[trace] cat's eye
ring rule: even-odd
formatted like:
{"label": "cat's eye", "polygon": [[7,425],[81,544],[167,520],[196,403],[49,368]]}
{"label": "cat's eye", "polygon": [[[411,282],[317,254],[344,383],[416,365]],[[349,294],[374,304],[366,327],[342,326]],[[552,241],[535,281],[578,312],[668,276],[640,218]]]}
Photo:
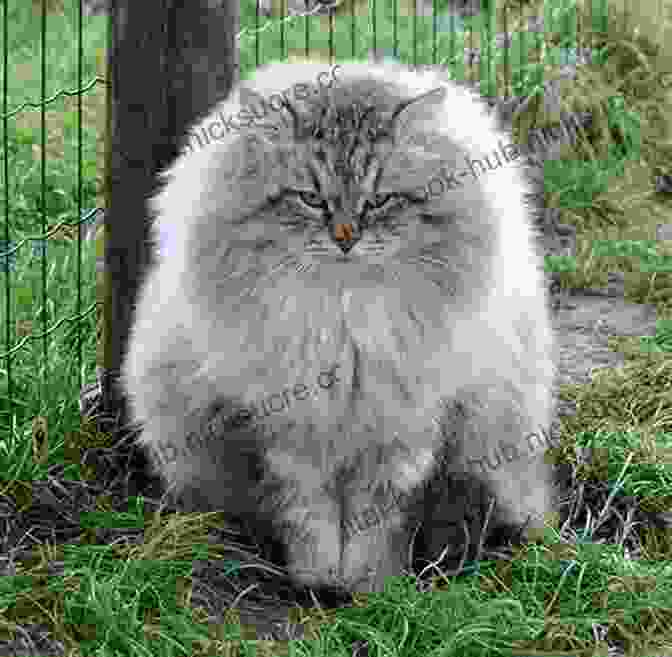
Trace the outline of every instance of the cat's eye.
{"label": "cat's eye", "polygon": [[277,243],[273,240],[269,239],[263,239],[263,238],[254,242],[253,247],[253,251],[262,251],[275,245]]}
{"label": "cat's eye", "polygon": [[373,209],[378,209],[386,204],[396,196],[394,194],[376,193],[371,199],[367,200],[367,205]]}
{"label": "cat's eye", "polygon": [[445,225],[451,218],[450,216],[444,216],[436,214],[422,213],[420,217],[421,222],[429,226],[433,226],[437,227]]}
{"label": "cat's eye", "polygon": [[296,219],[286,219],[280,222],[280,225],[287,228],[298,228],[303,227],[304,223],[303,219],[298,218]]}
{"label": "cat's eye", "polygon": [[324,200],[318,193],[309,191],[307,192],[299,192],[298,196],[301,200],[304,203],[310,207],[318,209],[323,209],[326,205]]}

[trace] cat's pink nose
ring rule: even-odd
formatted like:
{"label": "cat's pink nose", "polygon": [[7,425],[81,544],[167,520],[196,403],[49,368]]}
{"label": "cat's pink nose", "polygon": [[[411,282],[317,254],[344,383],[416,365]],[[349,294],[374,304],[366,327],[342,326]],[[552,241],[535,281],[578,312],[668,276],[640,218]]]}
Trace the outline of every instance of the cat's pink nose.
{"label": "cat's pink nose", "polygon": [[351,224],[335,224],[334,233],[334,237],[339,247],[346,254],[352,249],[357,240],[353,238],[353,228]]}

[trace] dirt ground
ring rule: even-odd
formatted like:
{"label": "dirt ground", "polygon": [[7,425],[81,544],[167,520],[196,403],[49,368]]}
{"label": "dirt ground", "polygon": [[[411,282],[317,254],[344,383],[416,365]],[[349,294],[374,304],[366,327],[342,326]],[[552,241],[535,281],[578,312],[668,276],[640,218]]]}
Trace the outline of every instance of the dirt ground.
{"label": "dirt ground", "polygon": [[572,403],[557,399],[558,386],[565,384],[584,384],[590,382],[592,370],[600,368],[613,368],[623,365],[625,358],[623,353],[610,349],[607,344],[609,337],[655,336],[657,314],[654,305],[633,303],[625,300],[623,292],[623,277],[619,274],[610,274],[608,287],[573,291],[562,299],[559,306],[553,313],[553,321],[558,347],[556,366],[557,370],[555,385],[556,413],[550,434],[555,438],[558,434],[559,418],[575,410]]}

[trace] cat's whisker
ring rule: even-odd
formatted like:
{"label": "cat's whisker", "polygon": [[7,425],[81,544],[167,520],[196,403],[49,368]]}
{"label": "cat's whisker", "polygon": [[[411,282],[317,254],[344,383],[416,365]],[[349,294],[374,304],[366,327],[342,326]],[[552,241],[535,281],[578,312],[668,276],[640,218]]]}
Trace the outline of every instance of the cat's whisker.
{"label": "cat's whisker", "polygon": [[406,262],[421,262],[438,266],[442,268],[447,268],[450,266],[449,263],[442,259],[434,257],[426,256],[414,256],[406,258]]}
{"label": "cat's whisker", "polygon": [[253,269],[247,269],[243,271],[236,271],[232,272],[223,278],[222,281],[223,282],[231,281],[243,278],[247,276],[253,275],[257,275],[259,272]]}
{"label": "cat's whisker", "polygon": [[421,338],[424,339],[425,331],[423,323],[419,320],[415,313],[411,308],[407,308],[406,312],[408,316],[416,327]]}
{"label": "cat's whisker", "polygon": [[240,299],[244,296],[252,296],[257,293],[257,289],[261,283],[267,282],[272,277],[297,260],[296,256],[292,255],[284,258],[270,269],[266,274],[259,278],[253,288],[248,288],[242,292],[239,296]]}
{"label": "cat's whisker", "polygon": [[233,271],[231,272],[223,278],[223,281],[227,281],[231,280],[240,279],[255,272],[252,270],[248,269],[243,271]]}

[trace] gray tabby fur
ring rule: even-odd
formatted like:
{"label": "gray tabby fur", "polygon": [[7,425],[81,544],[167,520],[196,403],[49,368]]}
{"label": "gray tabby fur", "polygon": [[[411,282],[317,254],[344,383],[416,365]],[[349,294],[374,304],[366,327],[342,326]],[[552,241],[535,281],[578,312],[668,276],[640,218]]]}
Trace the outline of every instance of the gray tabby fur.
{"label": "gray tabby fur", "polygon": [[[155,258],[139,295],[122,377],[134,418],[145,427],[140,439],[165,481],[189,509],[220,509],[246,521],[263,537],[267,529],[286,546],[289,569],[298,583],[341,586],[356,591],[382,590],[386,577],[402,573],[415,521],[424,521],[425,542],[432,555],[463,540],[462,519],[486,505],[486,493],[495,496],[498,525],[540,527],[551,508],[551,471],[540,450],[525,449],[527,435],[547,432],[552,415],[553,344],[542,271],[525,196],[531,189],[516,161],[463,181],[462,187],[424,198],[428,180],[465,168],[465,157],[483,160],[509,143],[477,97],[430,71],[416,72],[397,64],[344,63],[330,73],[323,65],[275,63],[259,69],[193,129],[194,134],[247,106],[260,118],[238,131],[211,130],[220,138],[200,147],[189,137],[179,158],[160,178],[166,185],[151,201]],[[287,393],[286,408],[237,427],[222,419],[299,385],[311,390],[307,399]],[[266,108],[264,98],[307,83],[315,94],[288,93],[292,110]],[[525,455],[496,467],[483,465],[505,441]],[[331,369],[339,380],[319,388],[317,377]],[[348,261],[336,242],[349,238],[354,242]],[[374,509],[375,521],[354,520]]]}

